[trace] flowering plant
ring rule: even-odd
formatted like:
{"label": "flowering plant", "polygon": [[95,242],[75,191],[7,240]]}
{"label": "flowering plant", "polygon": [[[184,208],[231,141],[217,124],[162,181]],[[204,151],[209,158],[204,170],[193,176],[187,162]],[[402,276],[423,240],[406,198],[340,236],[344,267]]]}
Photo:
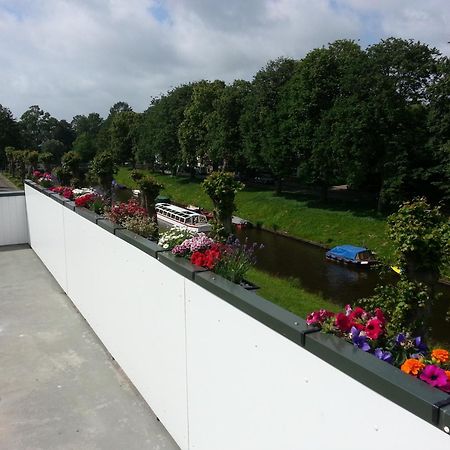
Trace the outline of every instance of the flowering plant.
{"label": "flowering plant", "polygon": [[182,243],[187,239],[191,239],[196,232],[175,227],[174,227],[161,234],[158,243],[163,248],[168,250],[172,250],[176,246]]}
{"label": "flowering plant", "polygon": [[61,195],[70,200],[73,200],[74,196],[74,194],[72,188],[63,186],[55,186],[51,188],[50,189],[50,190],[60,195]]}
{"label": "flowering plant", "polygon": [[439,388],[450,393],[450,375],[449,354],[447,350],[439,349],[429,350],[420,336],[413,337],[406,333],[399,333],[391,336],[387,331],[388,320],[381,309],[377,308],[372,312],[367,311],[360,307],[353,308],[349,305],[345,305],[345,311],[336,313],[322,309],[309,314],[306,319],[307,324],[317,326],[325,332],[334,334],[345,339],[361,350],[372,354],[379,359],[399,367],[402,371],[417,377],[431,385]]}
{"label": "flowering plant", "polygon": [[85,207],[98,214],[104,214],[105,204],[103,197],[95,193],[88,193],[83,195],[82,195],[75,198],[75,205],[79,207]]}
{"label": "flowering plant", "polygon": [[179,256],[186,256],[191,254],[200,252],[208,250],[214,244],[214,240],[208,237],[204,233],[200,233],[190,238],[186,239],[181,243],[175,246],[172,250],[172,254]]}
{"label": "flowering plant", "polygon": [[263,248],[263,246],[256,243],[248,244],[246,240],[245,243],[241,243],[237,238],[229,238],[226,244],[221,247],[221,254],[214,268],[214,272],[235,283],[241,283],[244,279],[245,275],[252,265],[256,264],[255,252],[257,248]]}
{"label": "flowering plant", "polygon": [[47,172],[42,173],[38,170],[36,170],[32,172],[32,178],[43,187],[45,188],[49,188],[54,185],[53,184],[53,179],[51,173]]}
{"label": "flowering plant", "polygon": [[107,217],[113,222],[122,225],[125,220],[136,216],[143,217],[147,216],[147,210],[141,206],[139,204],[135,199],[131,199],[127,202],[123,202],[112,206],[107,213]]}
{"label": "flowering plant", "polygon": [[125,218],[122,222],[122,226],[131,231],[137,234],[146,238],[152,238],[156,237],[158,232],[158,228],[156,223],[153,218],[147,216],[143,216],[137,215],[137,216]]}
{"label": "flowering plant", "polygon": [[96,192],[91,188],[76,188],[72,190],[73,194],[74,197],[78,197],[87,194],[91,194]]}

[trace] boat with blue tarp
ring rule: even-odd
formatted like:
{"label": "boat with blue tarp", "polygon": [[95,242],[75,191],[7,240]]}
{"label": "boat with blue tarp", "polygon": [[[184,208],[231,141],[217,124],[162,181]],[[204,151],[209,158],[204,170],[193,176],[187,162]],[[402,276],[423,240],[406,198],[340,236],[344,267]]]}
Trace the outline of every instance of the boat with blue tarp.
{"label": "boat with blue tarp", "polygon": [[377,263],[374,253],[367,249],[367,248],[350,245],[341,245],[337,246],[326,252],[326,257],[327,259],[339,262],[352,264],[360,266],[368,266]]}

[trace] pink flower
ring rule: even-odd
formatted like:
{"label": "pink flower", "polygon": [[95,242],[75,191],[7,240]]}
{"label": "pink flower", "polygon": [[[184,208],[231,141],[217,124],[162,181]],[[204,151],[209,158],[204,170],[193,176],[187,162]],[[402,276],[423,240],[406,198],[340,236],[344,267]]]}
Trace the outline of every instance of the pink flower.
{"label": "pink flower", "polygon": [[437,366],[433,365],[427,365],[422,372],[419,377],[422,380],[435,387],[446,387],[448,382],[447,376],[444,370]]}
{"label": "pink flower", "polygon": [[352,324],[350,318],[343,313],[338,313],[336,316],[335,324],[340,331],[344,333],[346,333],[351,330]]}

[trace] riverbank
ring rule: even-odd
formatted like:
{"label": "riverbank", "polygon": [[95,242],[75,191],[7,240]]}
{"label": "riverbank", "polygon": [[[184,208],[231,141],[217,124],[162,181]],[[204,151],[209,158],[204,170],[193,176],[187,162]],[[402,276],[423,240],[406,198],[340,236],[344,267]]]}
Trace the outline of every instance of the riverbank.
{"label": "riverbank", "polygon": [[[276,196],[273,191],[261,188],[248,188],[237,194],[236,203],[238,207],[236,214],[266,229],[329,247],[347,243],[366,247],[376,252],[380,258],[389,262],[393,260],[393,248],[387,237],[386,219],[377,215],[375,211],[365,208],[358,204],[334,199],[325,204],[319,202],[315,197],[293,192],[285,192],[280,196]],[[169,196],[173,201],[186,204],[194,204],[212,210],[211,202],[202,189],[200,180],[191,180],[187,178],[156,174],[151,174],[165,186],[163,194]],[[136,183],[131,179],[129,169],[121,168],[116,176],[117,182],[133,188],[137,187]]]}
{"label": "riverbank", "polygon": [[294,279],[287,279],[276,277],[260,270],[253,268],[247,274],[247,279],[260,287],[255,293],[286,309],[301,317],[305,318],[310,312],[323,308],[335,312],[339,310],[340,306],[330,301],[319,295],[308,292],[301,286],[298,280]]}

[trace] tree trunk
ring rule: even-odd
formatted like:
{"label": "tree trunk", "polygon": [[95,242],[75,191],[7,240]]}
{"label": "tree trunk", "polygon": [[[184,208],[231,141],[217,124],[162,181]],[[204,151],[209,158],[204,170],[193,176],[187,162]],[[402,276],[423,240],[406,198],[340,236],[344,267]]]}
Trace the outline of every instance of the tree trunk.
{"label": "tree trunk", "polygon": [[328,200],[328,185],[322,185],[320,188],[320,198],[321,202],[322,202],[326,203]]}
{"label": "tree trunk", "polygon": [[277,178],[275,184],[275,193],[277,196],[281,195],[282,191],[282,180],[281,178]]}

